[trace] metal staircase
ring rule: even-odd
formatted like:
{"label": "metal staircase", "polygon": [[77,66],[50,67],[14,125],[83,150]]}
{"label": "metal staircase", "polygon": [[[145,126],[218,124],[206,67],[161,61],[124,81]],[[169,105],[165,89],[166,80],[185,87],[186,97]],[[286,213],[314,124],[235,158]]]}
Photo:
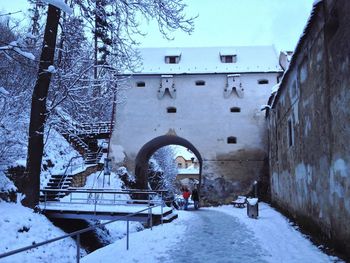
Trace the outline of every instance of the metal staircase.
{"label": "metal staircase", "polygon": [[55,129],[77,150],[84,158],[86,164],[98,164],[100,161],[103,154],[104,149],[98,146],[98,139],[110,139],[113,128],[114,123],[110,121],[104,121],[92,123],[79,123],[71,119],[68,119],[66,115],[59,111],[56,115],[58,118],[55,124]]}
{"label": "metal staircase", "polygon": [[[78,156],[71,158],[63,174],[61,175],[52,175],[47,184],[44,188],[46,190],[50,189],[53,190],[64,190],[68,189],[71,185],[73,181],[73,168],[76,168],[77,164],[74,163],[75,160],[83,158],[84,157]],[[66,194],[62,192],[54,192],[50,193],[48,193],[42,194],[41,192],[40,198],[39,196],[40,201],[60,201],[58,200],[66,195]]]}

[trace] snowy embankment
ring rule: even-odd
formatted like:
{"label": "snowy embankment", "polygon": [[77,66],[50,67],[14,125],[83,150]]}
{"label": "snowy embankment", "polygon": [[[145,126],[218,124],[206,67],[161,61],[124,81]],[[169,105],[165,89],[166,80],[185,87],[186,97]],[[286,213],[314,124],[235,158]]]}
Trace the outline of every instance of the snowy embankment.
{"label": "snowy embankment", "polygon": [[159,226],[136,233],[130,235],[130,249],[126,251],[126,239],[119,240],[112,244],[88,255],[81,260],[85,263],[116,262],[116,255],[118,255],[118,262],[126,263],[131,262],[184,262],[188,260],[192,262],[224,262],[228,263],[241,262],[301,263],[312,262],[343,262],[336,258],[325,254],[315,246],[289,223],[287,219],[268,205],[260,202],[260,216],[258,220],[247,218],[246,209],[234,208],[230,206],[224,206],[212,208],[202,208],[197,211],[179,211],[179,218],[172,223]]}
{"label": "snowy embankment", "polygon": [[[0,200],[0,213],[1,217],[0,222],[0,254],[47,240],[65,235],[66,233],[56,227],[43,215],[35,213],[30,209],[19,204],[2,202]],[[56,262],[65,263],[74,262],[76,253],[76,245],[74,240],[70,238],[67,238],[62,240],[24,252],[1,259],[0,262],[4,263],[25,262]]]}

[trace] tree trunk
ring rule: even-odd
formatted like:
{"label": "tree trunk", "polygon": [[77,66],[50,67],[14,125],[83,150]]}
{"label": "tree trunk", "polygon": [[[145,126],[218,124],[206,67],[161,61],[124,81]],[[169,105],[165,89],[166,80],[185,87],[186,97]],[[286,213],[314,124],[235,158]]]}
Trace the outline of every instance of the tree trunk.
{"label": "tree trunk", "polygon": [[46,103],[51,76],[51,73],[47,72],[48,67],[54,64],[54,57],[58,25],[60,17],[60,9],[53,6],[49,5],[42,50],[39,66],[38,74],[32,97],[31,114],[30,118],[29,135],[28,147],[27,164],[25,176],[25,187],[24,194],[26,195],[23,204],[33,208],[39,203],[40,185],[40,176],[43,152],[44,128],[47,116]]}

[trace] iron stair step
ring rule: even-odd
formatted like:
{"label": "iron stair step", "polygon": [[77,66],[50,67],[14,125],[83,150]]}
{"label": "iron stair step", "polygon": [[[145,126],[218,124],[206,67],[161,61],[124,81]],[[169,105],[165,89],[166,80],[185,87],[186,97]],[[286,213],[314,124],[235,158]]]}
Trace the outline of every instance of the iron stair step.
{"label": "iron stair step", "polygon": [[[52,175],[51,178],[60,178],[64,175]],[[66,175],[66,177],[71,177],[72,179],[73,175]]]}

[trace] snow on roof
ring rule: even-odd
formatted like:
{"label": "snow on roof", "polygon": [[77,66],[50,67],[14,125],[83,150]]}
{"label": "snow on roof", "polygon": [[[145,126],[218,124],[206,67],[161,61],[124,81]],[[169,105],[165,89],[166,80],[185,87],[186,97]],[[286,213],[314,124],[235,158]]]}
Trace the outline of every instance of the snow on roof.
{"label": "snow on roof", "polygon": [[222,48],[224,49],[220,49],[220,54],[221,56],[225,56],[236,55],[237,53],[236,49],[230,48]]}
{"label": "snow on roof", "polygon": [[194,165],[192,165],[187,168],[179,168],[178,170],[178,174],[199,174],[199,168],[195,168]]}
{"label": "snow on roof", "polygon": [[179,49],[166,49],[164,55],[167,56],[181,56],[181,50]]}
{"label": "snow on roof", "polygon": [[172,146],[174,152],[176,157],[182,156],[185,160],[191,160],[191,158],[195,158],[195,160],[197,160],[196,156],[193,152],[186,148],[182,146]]}
{"label": "snow on roof", "polygon": [[[135,70],[135,74],[190,74],[213,73],[229,73],[252,72],[282,72],[276,52],[273,46],[243,46],[239,47],[199,47],[167,48],[143,48],[139,49],[141,58],[143,59],[143,66],[140,68]],[[171,55],[181,55],[181,58],[178,64],[166,64],[164,57]],[[237,55],[237,63],[222,63],[219,56],[226,55]]]}

